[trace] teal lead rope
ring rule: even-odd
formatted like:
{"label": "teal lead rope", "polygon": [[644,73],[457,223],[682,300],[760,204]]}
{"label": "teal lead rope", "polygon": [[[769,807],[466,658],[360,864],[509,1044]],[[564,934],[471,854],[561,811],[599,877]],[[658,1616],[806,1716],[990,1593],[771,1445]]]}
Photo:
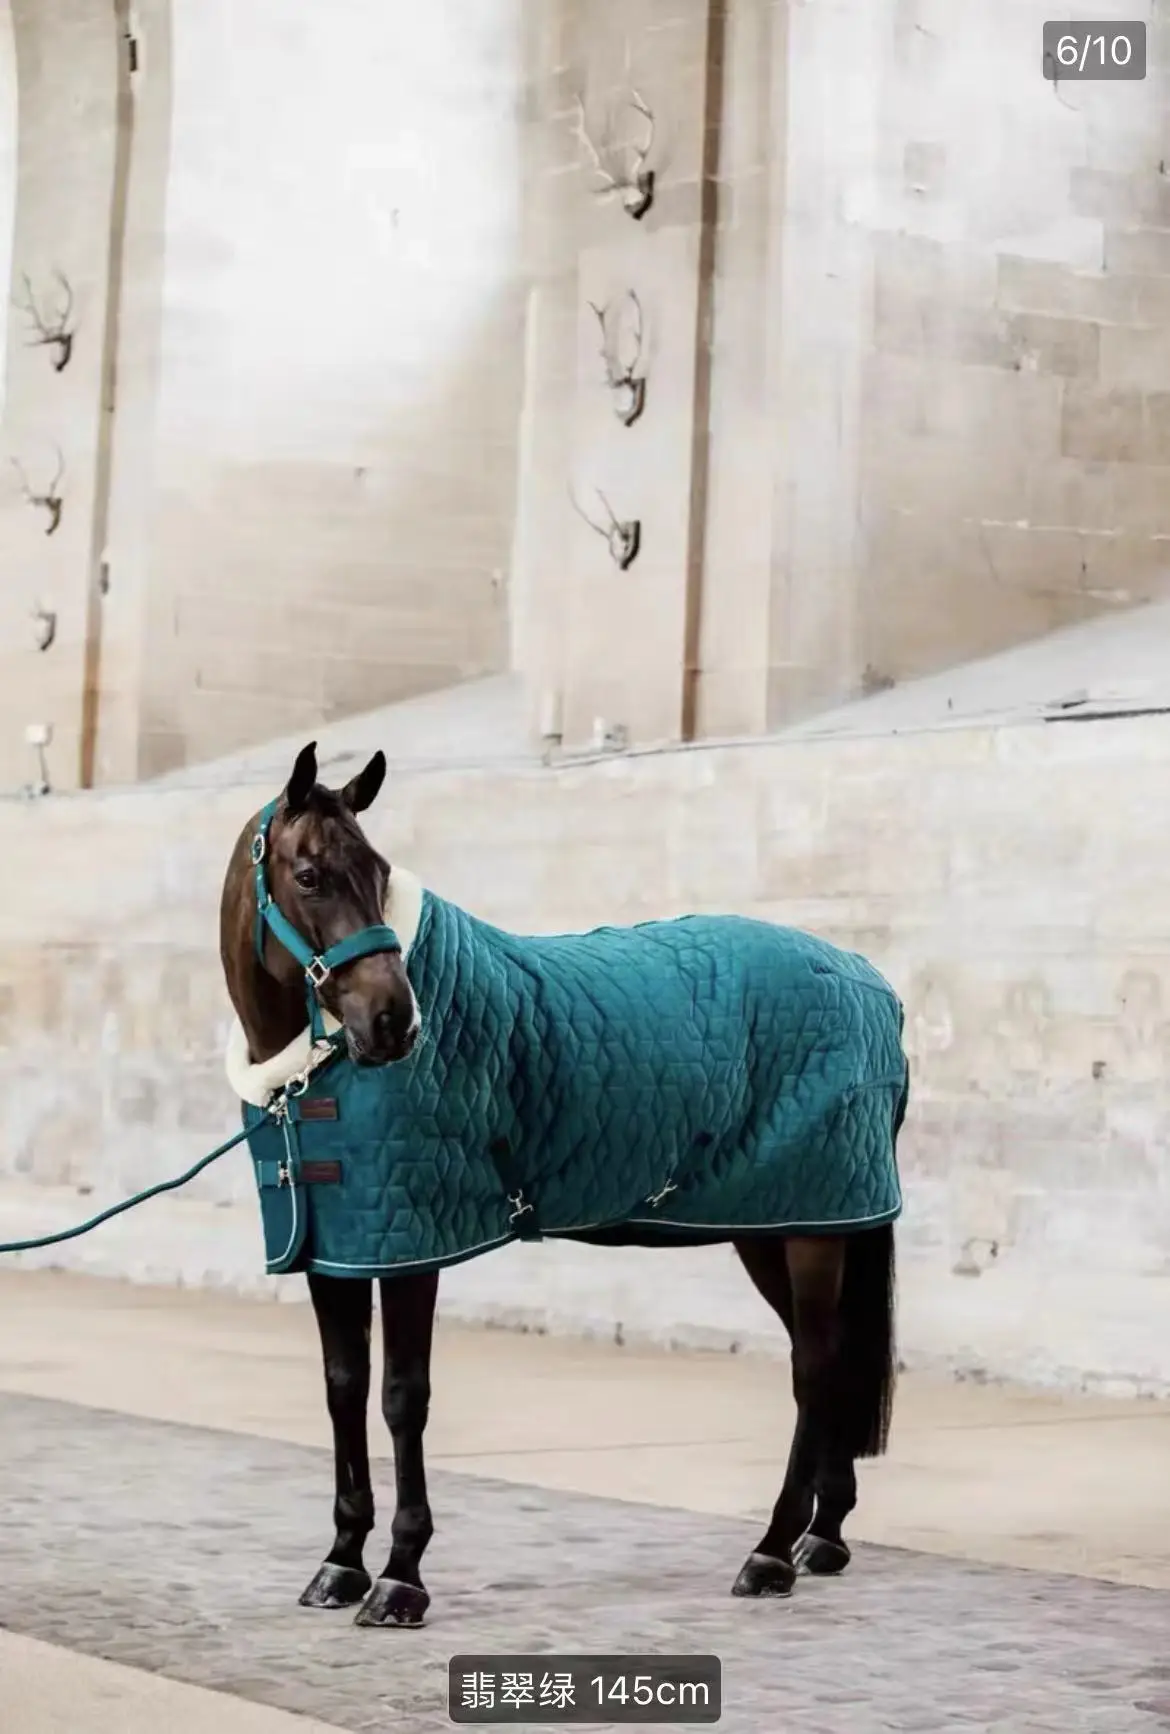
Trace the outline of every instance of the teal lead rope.
{"label": "teal lead rope", "polygon": [[[257,1128],[255,1123],[236,1134],[174,1178],[156,1183],[109,1207],[74,1227],[52,1234],[20,1241],[0,1242],[0,1255],[32,1251],[62,1243],[86,1234],[108,1220],[162,1194],[182,1188],[208,1167],[242,1143]],[[290,1112],[290,1100],[303,1095],[312,1074],[324,1069],[338,1057],[342,1046],[336,1037],[319,1050],[306,1069],[275,1094],[262,1112],[284,1126],[286,1155],[281,1164],[279,1185],[296,1185],[299,1173],[299,1143],[295,1121]]]}
{"label": "teal lead rope", "polygon": [[245,1140],[250,1135],[247,1127],[176,1177],[150,1186],[100,1212],[78,1225],[56,1233],[20,1241],[0,1242],[0,1255],[32,1251],[64,1242],[84,1235],[108,1220],[156,1196],[183,1187],[214,1162]]}
{"label": "teal lead rope", "polygon": [[[325,1036],[318,992],[335,969],[375,953],[402,950],[396,933],[384,924],[367,927],[343,939],[317,955],[271,898],[267,875],[268,833],[280,802],[272,800],[261,812],[251,848],[256,904],[254,942],[258,957],[263,961],[267,929],[292,955],[304,970],[310,1039],[314,1049],[327,1042],[331,1051],[310,1064],[313,1071],[337,1056],[340,1043]],[[0,1242],[0,1255],[36,1250],[80,1237],[108,1220],[160,1194],[179,1189],[250,1136],[247,1127],[175,1178],[147,1187],[66,1231],[20,1241]],[[288,1119],[287,1097],[304,1093],[308,1072],[287,1085],[266,1111],[272,1117],[286,1122],[286,1146],[295,1167],[295,1137]],[[296,1174],[282,1169],[282,1184],[294,1183]]]}

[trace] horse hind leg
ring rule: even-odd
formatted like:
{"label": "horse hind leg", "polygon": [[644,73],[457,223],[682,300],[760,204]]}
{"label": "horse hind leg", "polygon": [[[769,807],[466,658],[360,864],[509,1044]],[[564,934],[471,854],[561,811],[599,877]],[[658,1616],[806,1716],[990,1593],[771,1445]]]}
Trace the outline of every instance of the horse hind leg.
{"label": "horse hind leg", "polygon": [[[850,1563],[851,1553],[842,1536],[842,1525],[857,1502],[857,1482],[851,1455],[826,1446],[814,1474],[815,1515],[811,1526],[794,1546],[792,1558],[798,1570],[817,1575],[839,1575]],[[782,1242],[777,1240],[759,1241],[745,1242],[742,1257],[757,1289],[780,1318],[791,1339],[793,1332],[792,1289]]]}
{"label": "horse hind leg", "polygon": [[322,1565],[299,1598],[301,1606],[332,1610],[359,1604],[370,1589],[371,1580],[363,1562],[364,1544],[374,1524],[374,1505],[368,1454],[367,1411],[370,1380],[370,1333],[372,1314],[372,1282],[360,1279],[342,1279],[310,1274],[307,1281],[321,1340],[328,1408],[333,1431],[335,1463],[334,1543]]}
{"label": "horse hind leg", "polygon": [[[842,1524],[858,1503],[855,1458],[882,1455],[887,1445],[898,1371],[895,1324],[896,1256],[892,1222],[851,1234],[847,1241],[840,1310],[838,1426],[834,1438],[825,1445],[815,1478],[816,1506],[813,1524],[797,1546],[797,1566],[815,1575],[837,1575],[848,1565],[851,1555],[841,1533]],[[895,1147],[909,1106],[908,1075],[894,1109],[892,1136]]]}
{"label": "horse hind leg", "polygon": [[[850,1235],[844,1242],[844,1268],[838,1314],[834,1392],[813,1477],[815,1505],[812,1521],[793,1549],[793,1561],[798,1569],[815,1575],[839,1575],[852,1559],[841,1528],[857,1502],[856,1457],[881,1455],[887,1442],[897,1369],[894,1339],[894,1229],[889,1224]],[[775,1240],[751,1240],[737,1248],[754,1285],[779,1316],[795,1343],[792,1283],[786,1257]]]}
{"label": "horse hind leg", "polygon": [[825,1448],[814,1477],[815,1511],[811,1524],[793,1549],[793,1560],[798,1570],[819,1576],[839,1576],[851,1562],[851,1551],[842,1534],[842,1525],[857,1503],[857,1481],[853,1459],[848,1453]]}
{"label": "horse hind leg", "polygon": [[845,1265],[845,1243],[839,1237],[743,1240],[735,1247],[757,1289],[785,1321],[792,1338],[793,1387],[797,1405],[797,1418],[784,1480],[767,1531],[742,1568],[732,1590],[738,1596],[788,1596],[794,1586],[799,1561],[807,1555],[801,1545],[813,1521],[819,1470],[846,1445],[837,1423],[841,1300]]}
{"label": "horse hind leg", "polygon": [[895,1247],[892,1223],[855,1233],[847,1238],[839,1320],[838,1358],[832,1432],[824,1446],[815,1479],[816,1509],[812,1526],[800,1543],[798,1565],[814,1575],[836,1575],[849,1563],[850,1551],[841,1534],[841,1525],[857,1504],[856,1458],[883,1455],[887,1444],[897,1376],[895,1337]]}

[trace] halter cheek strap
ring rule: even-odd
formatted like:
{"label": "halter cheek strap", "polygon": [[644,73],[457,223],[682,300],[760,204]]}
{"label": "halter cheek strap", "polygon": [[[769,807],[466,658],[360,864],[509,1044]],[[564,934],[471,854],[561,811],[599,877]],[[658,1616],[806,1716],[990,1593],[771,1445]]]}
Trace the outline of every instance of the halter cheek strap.
{"label": "halter cheek strap", "polygon": [[318,955],[287,918],[272,898],[267,873],[270,826],[279,806],[279,800],[273,800],[260,813],[251,847],[256,903],[254,942],[258,957],[263,961],[268,931],[293,956],[304,972],[306,984],[306,1000],[311,1038],[314,1043],[325,1038],[318,992],[334,971],[363,957],[382,952],[402,951],[396,932],[386,924],[372,925],[354,932]]}

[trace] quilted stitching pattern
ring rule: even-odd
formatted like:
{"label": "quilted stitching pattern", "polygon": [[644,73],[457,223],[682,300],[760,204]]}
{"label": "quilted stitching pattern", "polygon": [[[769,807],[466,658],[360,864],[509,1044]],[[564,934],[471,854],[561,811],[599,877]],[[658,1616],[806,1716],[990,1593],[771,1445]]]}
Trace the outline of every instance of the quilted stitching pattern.
{"label": "quilted stitching pattern", "polygon": [[[891,1221],[901,1210],[892,1127],[906,1080],[901,1003],[868,962],[801,932],[739,917],[692,917],[548,938],[523,938],[494,929],[428,892],[408,968],[423,1015],[423,1038],[408,1062],[371,1072],[341,1060],[315,1079],[309,1094],[336,1098],[339,1119],[299,1125],[302,1159],[341,1161],[341,1184],[261,1190],[269,1268],[364,1274],[450,1264],[516,1237],[517,1227],[500,1173],[520,1185],[544,1234],[565,1234],[618,1223],[641,1225],[675,1241],[716,1229],[828,1229]],[[246,1110],[256,1161],[280,1156],[284,1135],[254,1110]]]}

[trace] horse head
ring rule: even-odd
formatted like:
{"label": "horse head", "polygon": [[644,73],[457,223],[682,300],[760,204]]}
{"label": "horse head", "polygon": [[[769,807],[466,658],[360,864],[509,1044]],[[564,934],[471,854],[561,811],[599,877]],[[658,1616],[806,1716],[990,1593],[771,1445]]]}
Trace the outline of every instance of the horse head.
{"label": "horse head", "polygon": [[304,1026],[318,1006],[342,1027],[351,1059],[362,1066],[381,1066],[407,1058],[417,1039],[421,1019],[397,936],[383,921],[392,868],[367,839],[357,819],[377,798],[386,774],[386,758],[380,750],[342,790],[332,790],[317,782],[316,742],[308,744],[298,756],[282,795],[250,820],[236,844],[225,879],[221,904],[221,956],[230,998],[246,1034],[252,1059],[261,1062],[281,1050]]}

